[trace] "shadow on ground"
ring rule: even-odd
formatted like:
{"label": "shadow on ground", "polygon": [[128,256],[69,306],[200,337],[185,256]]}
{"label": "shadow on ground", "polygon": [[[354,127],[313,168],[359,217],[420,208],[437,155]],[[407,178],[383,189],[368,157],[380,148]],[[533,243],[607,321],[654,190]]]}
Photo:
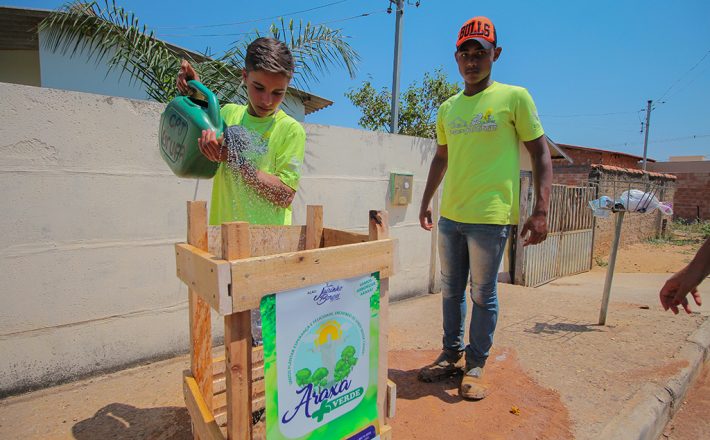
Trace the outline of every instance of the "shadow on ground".
{"label": "shadow on ground", "polygon": [[393,369],[389,369],[389,378],[397,384],[397,399],[411,400],[415,400],[426,397],[434,397],[446,403],[454,403],[462,401],[457,392],[459,383],[461,379],[461,374],[457,374],[439,382],[427,383],[419,381],[417,377],[419,369],[403,370]]}
{"label": "shadow on ground", "polygon": [[601,332],[602,330],[598,328],[599,326],[595,324],[582,324],[559,322],[554,323],[544,322],[536,322],[534,326],[526,331],[530,333],[540,334],[543,333],[549,334],[566,333],[576,333],[597,332]]}
{"label": "shadow on ground", "polygon": [[77,422],[72,428],[72,435],[78,440],[114,439],[131,440],[188,440],[192,439],[190,419],[185,407],[137,408],[133,406],[121,403],[112,403],[98,410],[93,417]]}

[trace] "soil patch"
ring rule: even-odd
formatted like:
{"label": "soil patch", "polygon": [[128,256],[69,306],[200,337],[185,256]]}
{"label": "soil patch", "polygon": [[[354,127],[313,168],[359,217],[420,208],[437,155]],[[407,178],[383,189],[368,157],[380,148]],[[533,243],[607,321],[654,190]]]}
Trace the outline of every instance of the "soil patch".
{"label": "soil patch", "polygon": [[[621,273],[673,273],[685,267],[693,257],[700,244],[689,244],[685,245],[642,242],[619,249],[614,272]],[[593,271],[606,271],[609,255],[593,262]]]}
{"label": "soil patch", "polygon": [[418,369],[434,360],[439,353],[435,350],[395,351],[389,353],[389,376],[397,385],[397,400],[396,417],[391,420],[394,437],[407,439],[474,438],[482,440],[522,438],[533,439],[573,439],[570,419],[567,408],[563,405],[557,392],[538,385],[523,370],[518,361],[514,350],[509,348],[499,348],[493,351],[486,368],[486,377],[494,389],[488,397],[478,402],[470,402],[461,399],[458,394],[460,376],[436,383],[424,383],[417,380]]}

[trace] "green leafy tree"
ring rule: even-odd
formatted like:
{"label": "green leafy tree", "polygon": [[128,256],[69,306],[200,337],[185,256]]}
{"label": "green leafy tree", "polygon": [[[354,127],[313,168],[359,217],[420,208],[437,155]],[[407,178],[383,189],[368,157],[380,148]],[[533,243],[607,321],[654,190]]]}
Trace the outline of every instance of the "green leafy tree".
{"label": "green leafy tree", "polygon": [[341,358],[336,362],[334,376],[335,381],[340,381],[344,379],[349,376],[353,368],[356,364],[359,358],[355,357],[356,349],[351,345],[345,347],[341,353]]}
{"label": "green leafy tree", "polygon": [[314,385],[314,386],[318,386],[323,387],[327,385],[327,377],[329,372],[327,368],[321,367],[314,371],[310,379],[310,383]]}
{"label": "green leafy tree", "polygon": [[39,26],[39,31],[46,31],[47,37],[45,44],[50,50],[73,56],[82,52],[98,64],[105,60],[110,70],[117,69],[129,74],[132,80],[142,83],[149,96],[159,102],[169,102],[177,93],[175,82],[182,57],[188,59],[200,76],[201,81],[210,89],[216,91],[222,102],[245,102],[245,91],[241,84],[241,74],[246,47],[255,37],[270,36],[284,41],[293,53],[296,67],[293,85],[305,89],[335,66],[343,66],[353,78],[359,57],[340,30],[331,29],[326,26],[281,19],[278,23],[272,24],[268,33],[263,35],[256,31],[235,43],[220,56],[213,58],[208,52],[199,57],[169,45],[158,39],[145,25],[141,25],[137,17],[116,4],[115,0],[92,1],[76,0],[51,13]]}
{"label": "green leafy tree", "polygon": [[[450,83],[442,69],[438,68],[430,73],[425,73],[421,82],[421,86],[415,81],[400,95],[399,106],[398,133],[408,135],[435,139],[435,119],[438,108],[444,101],[458,92],[460,88],[459,83]],[[391,93],[388,87],[384,87],[378,92],[369,80],[364,82],[359,89],[349,91],[344,95],[363,113],[358,123],[363,128],[375,131],[391,131]]]}
{"label": "green leafy tree", "polygon": [[297,385],[302,386],[304,386],[310,383],[311,373],[310,369],[306,368],[299,370],[296,374],[296,381]]}

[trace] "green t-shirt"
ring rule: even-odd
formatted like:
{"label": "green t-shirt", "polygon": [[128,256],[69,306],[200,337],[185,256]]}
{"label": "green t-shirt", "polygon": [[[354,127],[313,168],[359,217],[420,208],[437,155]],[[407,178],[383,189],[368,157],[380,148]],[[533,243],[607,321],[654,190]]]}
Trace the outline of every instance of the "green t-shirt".
{"label": "green t-shirt", "polygon": [[[221,108],[221,115],[227,126],[240,125],[252,133],[252,147],[243,157],[259,170],[276,176],[286,185],[296,190],[300,179],[300,170],[304,159],[305,139],[305,131],[301,124],[281,110],[269,117],[261,118],[249,115],[245,105],[227,104]],[[275,205],[254,191],[238,173],[234,173],[225,163],[221,163],[214,178],[209,223],[214,226],[225,222],[246,221],[252,224],[291,225],[292,207],[284,208]]]}
{"label": "green t-shirt", "polygon": [[445,101],[439,108],[436,127],[438,145],[448,145],[448,167],[445,175],[441,211],[441,215],[452,220],[464,223],[505,225],[518,223],[519,199],[519,142],[537,139],[544,134],[533,100],[525,88],[493,82],[490,86],[473,96],[465,96],[462,91]]}

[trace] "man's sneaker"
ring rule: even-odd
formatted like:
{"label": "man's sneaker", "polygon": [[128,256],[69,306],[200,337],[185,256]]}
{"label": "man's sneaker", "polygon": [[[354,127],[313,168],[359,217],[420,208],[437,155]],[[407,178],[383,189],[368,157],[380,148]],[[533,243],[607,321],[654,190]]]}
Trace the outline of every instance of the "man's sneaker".
{"label": "man's sneaker", "polygon": [[444,350],[441,353],[433,363],[424,367],[419,371],[418,378],[420,381],[427,382],[433,382],[445,379],[455,374],[463,373],[463,352],[452,352]]}
{"label": "man's sneaker", "polygon": [[466,368],[466,372],[463,376],[459,391],[462,398],[468,400],[480,400],[486,397],[489,391],[489,386],[483,381],[483,367],[474,367],[472,368]]}

